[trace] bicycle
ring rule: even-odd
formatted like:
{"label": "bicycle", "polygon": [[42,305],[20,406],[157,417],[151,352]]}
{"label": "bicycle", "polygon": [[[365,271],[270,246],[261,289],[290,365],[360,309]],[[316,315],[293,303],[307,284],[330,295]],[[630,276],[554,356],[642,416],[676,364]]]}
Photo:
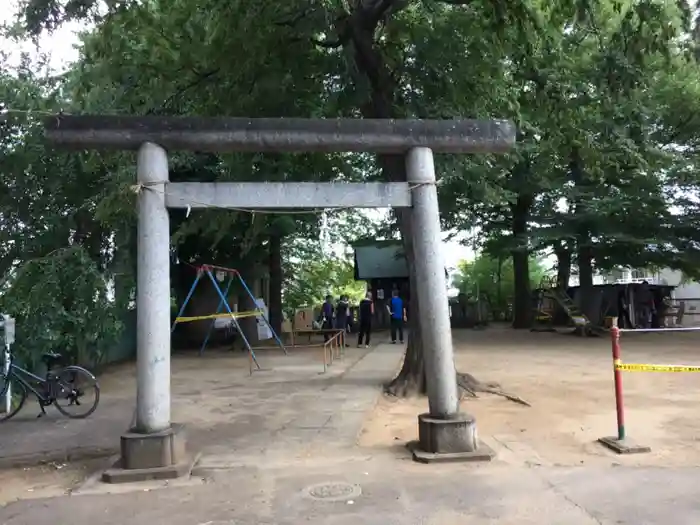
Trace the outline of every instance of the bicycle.
{"label": "bicycle", "polygon": [[[36,397],[42,412],[36,417],[41,417],[46,414],[45,407],[53,404],[62,415],[74,419],[84,419],[91,415],[97,408],[100,397],[100,389],[97,380],[93,374],[84,368],[77,366],[69,366],[53,371],[53,366],[62,359],[61,354],[53,353],[42,354],[42,361],[47,365],[47,372],[44,379],[14,364],[11,355],[9,365],[4,370],[0,371],[0,422],[7,421],[13,417],[22,409],[30,392]],[[84,405],[80,402],[86,395],[90,388],[94,393],[94,401],[89,405]],[[86,406],[88,410],[76,413],[71,413],[68,408]],[[79,380],[85,380],[88,384],[87,388],[79,386]],[[8,387],[10,388],[10,402],[5,401]],[[62,406],[61,401],[68,401],[67,406]]]}

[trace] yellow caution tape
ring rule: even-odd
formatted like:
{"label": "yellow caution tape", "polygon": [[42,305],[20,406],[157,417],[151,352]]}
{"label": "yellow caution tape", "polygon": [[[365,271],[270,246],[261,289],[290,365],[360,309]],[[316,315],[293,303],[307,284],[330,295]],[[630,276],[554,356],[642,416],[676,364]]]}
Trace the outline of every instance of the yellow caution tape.
{"label": "yellow caution tape", "polygon": [[629,364],[615,363],[615,369],[619,370],[628,371],[653,372],[700,372],[700,366],[663,365],[641,364]]}
{"label": "yellow caution tape", "polygon": [[241,312],[232,314],[228,313],[213,314],[200,316],[188,317],[177,317],[175,321],[178,323],[191,322],[203,320],[215,319],[220,318],[230,318],[234,317],[237,319],[258,316],[264,313],[261,311],[249,311],[245,312]]}

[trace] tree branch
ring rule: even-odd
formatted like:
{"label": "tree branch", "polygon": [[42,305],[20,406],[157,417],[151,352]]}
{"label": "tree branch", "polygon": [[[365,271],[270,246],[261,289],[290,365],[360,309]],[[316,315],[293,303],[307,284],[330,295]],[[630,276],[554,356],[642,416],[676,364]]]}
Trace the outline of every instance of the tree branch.
{"label": "tree branch", "polygon": [[187,91],[197,86],[206,80],[217,74],[220,70],[220,68],[217,68],[204,73],[198,73],[197,78],[192,81],[179,89],[165,100],[161,106],[160,110],[166,109],[176,99],[183,95]]}
{"label": "tree branch", "polygon": [[287,20],[281,20],[273,23],[274,25],[282,27],[287,27],[294,28],[300,22],[310,14],[316,10],[311,7],[307,7],[301,12],[297,14],[291,18]]}

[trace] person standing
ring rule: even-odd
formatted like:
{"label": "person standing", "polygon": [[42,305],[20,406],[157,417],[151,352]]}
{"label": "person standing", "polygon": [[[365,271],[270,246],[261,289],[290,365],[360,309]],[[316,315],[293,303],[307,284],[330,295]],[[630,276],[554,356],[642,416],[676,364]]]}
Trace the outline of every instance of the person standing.
{"label": "person standing", "polygon": [[638,328],[651,328],[653,315],[655,314],[655,306],[654,295],[648,281],[644,280],[637,288],[636,302],[639,307],[639,318],[637,321]]}
{"label": "person standing", "polygon": [[[322,330],[331,330],[333,327],[333,312],[332,295],[327,295],[321,311],[321,319],[322,321],[321,326]],[[329,332],[324,331],[324,342],[327,342],[331,336]]]}
{"label": "person standing", "polygon": [[342,340],[344,345],[348,346],[345,340],[345,335],[347,330],[348,324],[348,316],[349,310],[348,297],[344,295],[341,295],[336,307],[335,324],[335,328],[343,331]]}
{"label": "person standing", "polygon": [[362,346],[364,337],[364,343],[366,348],[369,347],[370,341],[372,318],[374,314],[374,306],[371,292],[367,292],[365,298],[360,302],[358,315],[359,319],[358,342],[358,348]]}
{"label": "person standing", "polygon": [[392,298],[389,307],[389,312],[391,317],[390,322],[392,344],[395,344],[397,340],[397,331],[398,333],[400,343],[404,343],[403,324],[406,320],[406,311],[402,300],[399,296],[398,290],[394,290],[392,293]]}

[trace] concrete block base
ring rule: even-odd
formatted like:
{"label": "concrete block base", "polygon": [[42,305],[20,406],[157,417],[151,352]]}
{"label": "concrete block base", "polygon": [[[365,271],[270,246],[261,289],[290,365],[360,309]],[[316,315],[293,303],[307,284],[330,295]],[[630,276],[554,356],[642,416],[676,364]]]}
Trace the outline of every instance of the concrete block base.
{"label": "concrete block base", "polygon": [[103,481],[110,483],[119,483],[150,480],[172,479],[187,474],[191,471],[193,460],[186,454],[184,426],[173,424],[170,428],[164,431],[151,434],[142,434],[132,431],[121,436],[121,457],[115,466],[104,473],[102,477]]}
{"label": "concrete block base", "polygon": [[476,422],[472,416],[465,414],[457,414],[448,419],[437,419],[428,414],[422,414],[418,416],[419,430],[419,441],[408,445],[415,461],[426,463],[439,462],[472,461],[490,461],[495,455],[492,449],[479,443]]}
{"label": "concrete block base", "polygon": [[428,414],[422,414],[418,416],[420,449],[429,453],[454,453],[473,452],[477,450],[478,444],[476,421],[471,415],[457,413],[449,419],[437,419]]}
{"label": "concrete block base", "polygon": [[409,442],[407,447],[411,452],[414,461],[421,463],[443,463],[466,462],[484,462],[491,461],[496,455],[495,451],[486,444],[479,442],[476,450],[469,452],[439,453],[433,453],[422,451],[418,441]]}
{"label": "concrete block base", "polygon": [[619,454],[630,454],[647,453],[651,452],[651,447],[639,445],[627,438],[620,440],[616,437],[603,437],[597,441],[609,449]]}
{"label": "concrete block base", "polygon": [[125,469],[121,468],[121,459],[111,468],[102,473],[101,480],[105,483],[116,484],[149,481],[169,480],[190,475],[197,459],[186,456],[182,462],[174,465],[141,469]]}

